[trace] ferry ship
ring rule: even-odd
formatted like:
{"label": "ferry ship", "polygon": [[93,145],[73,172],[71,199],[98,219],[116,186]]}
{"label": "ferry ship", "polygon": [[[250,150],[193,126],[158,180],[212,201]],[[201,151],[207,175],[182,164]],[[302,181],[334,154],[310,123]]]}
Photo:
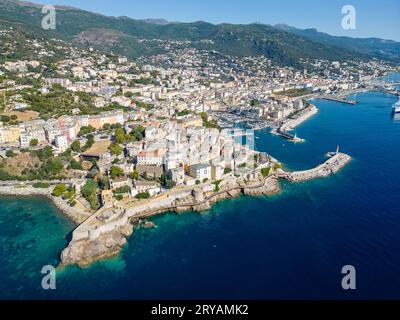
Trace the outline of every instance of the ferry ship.
{"label": "ferry ship", "polygon": [[400,114],[400,98],[399,101],[398,101],[393,105],[392,109],[392,113],[395,114]]}

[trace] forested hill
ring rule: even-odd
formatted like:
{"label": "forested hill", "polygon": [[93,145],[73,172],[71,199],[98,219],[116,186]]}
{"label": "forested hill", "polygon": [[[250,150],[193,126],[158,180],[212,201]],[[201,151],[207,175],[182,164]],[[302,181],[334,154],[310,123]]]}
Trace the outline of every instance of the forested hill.
{"label": "forested hill", "polygon": [[0,0],[0,24],[11,24],[51,37],[56,37],[74,42],[81,45],[89,45],[126,55],[133,58],[139,56],[157,53],[163,49],[159,45],[155,46],[151,43],[156,39],[170,41],[188,41],[187,45],[201,49],[215,50],[227,55],[238,56],[250,56],[263,55],[280,65],[302,67],[302,61],[309,59],[346,60],[370,59],[372,55],[311,40],[304,36],[300,35],[267,25],[259,24],[240,25],[232,24],[222,24],[216,25],[200,21],[191,23],[155,23],[150,20],[137,20],[125,17],[110,17],[73,8],[61,6],[57,7],[56,30],[43,31],[40,27],[43,16],[40,5],[12,0]]}

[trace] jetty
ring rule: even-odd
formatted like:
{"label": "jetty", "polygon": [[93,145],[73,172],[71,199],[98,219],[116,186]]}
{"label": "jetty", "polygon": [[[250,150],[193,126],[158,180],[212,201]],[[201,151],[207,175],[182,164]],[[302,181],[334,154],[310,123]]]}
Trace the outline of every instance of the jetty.
{"label": "jetty", "polygon": [[358,102],[357,100],[350,100],[346,98],[342,98],[333,96],[321,96],[320,99],[342,103],[351,105],[355,105],[359,103]]}
{"label": "jetty", "polygon": [[337,151],[332,157],[322,164],[312,169],[303,171],[299,171],[288,173],[283,174],[281,177],[291,182],[301,182],[319,178],[326,177],[337,172],[347,164],[351,160],[350,156],[344,153],[341,153]]}
{"label": "jetty", "polygon": [[297,142],[303,142],[304,140],[305,139],[298,138],[296,134],[292,134],[282,130],[283,129],[279,128],[278,127],[277,134],[290,141]]}

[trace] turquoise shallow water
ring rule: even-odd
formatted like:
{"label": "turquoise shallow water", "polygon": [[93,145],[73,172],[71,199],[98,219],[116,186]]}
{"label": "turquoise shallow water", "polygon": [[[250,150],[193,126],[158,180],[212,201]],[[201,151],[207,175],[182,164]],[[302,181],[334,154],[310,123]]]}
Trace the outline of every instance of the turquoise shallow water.
{"label": "turquoise shallow water", "polygon": [[[136,231],[121,255],[111,260],[100,262],[84,270],[74,267],[59,270],[57,276],[57,289],[51,292],[40,289],[41,267],[46,264],[56,264],[73,226],[48,203],[42,199],[28,199],[0,198],[0,272],[0,298],[101,299],[153,299],[194,298],[273,299],[400,298],[400,122],[390,117],[391,106],[397,98],[377,93],[357,94],[360,105],[352,106],[324,101],[315,101],[321,112],[296,130],[299,136],[306,139],[306,143],[294,144],[263,131],[257,133],[256,145],[258,149],[268,151],[291,169],[305,169],[325,161],[325,152],[335,150],[337,144],[355,159],[336,176],[296,185],[284,184],[282,194],[272,197],[249,198],[245,197],[218,203],[205,215],[190,213],[180,215],[166,214],[154,219],[157,229]],[[354,265],[357,271],[357,291],[347,292],[341,289],[341,267],[348,264]]]}

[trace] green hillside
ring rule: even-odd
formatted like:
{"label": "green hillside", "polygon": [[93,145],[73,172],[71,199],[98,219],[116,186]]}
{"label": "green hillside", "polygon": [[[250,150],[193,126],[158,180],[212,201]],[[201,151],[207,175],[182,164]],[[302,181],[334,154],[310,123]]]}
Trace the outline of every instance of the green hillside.
{"label": "green hillside", "polygon": [[[154,39],[191,41],[190,46],[202,49],[216,50],[226,55],[241,56],[248,56],[263,55],[278,64],[302,68],[301,59],[318,59],[335,60],[362,59],[368,56],[348,49],[340,48],[312,41],[302,36],[275,28],[271,26],[258,24],[242,25],[225,24],[215,25],[204,22],[159,24],[122,17],[109,17],[81,10],[65,7],[57,7],[57,30],[45,31],[40,29],[42,17],[41,9],[39,5],[18,2],[14,0],[0,0],[0,23],[8,22],[17,23],[21,26],[50,37],[57,37],[84,45],[90,45],[132,57],[157,53],[161,50],[148,44],[144,45],[139,39]],[[212,40],[207,42],[203,40]]]}

